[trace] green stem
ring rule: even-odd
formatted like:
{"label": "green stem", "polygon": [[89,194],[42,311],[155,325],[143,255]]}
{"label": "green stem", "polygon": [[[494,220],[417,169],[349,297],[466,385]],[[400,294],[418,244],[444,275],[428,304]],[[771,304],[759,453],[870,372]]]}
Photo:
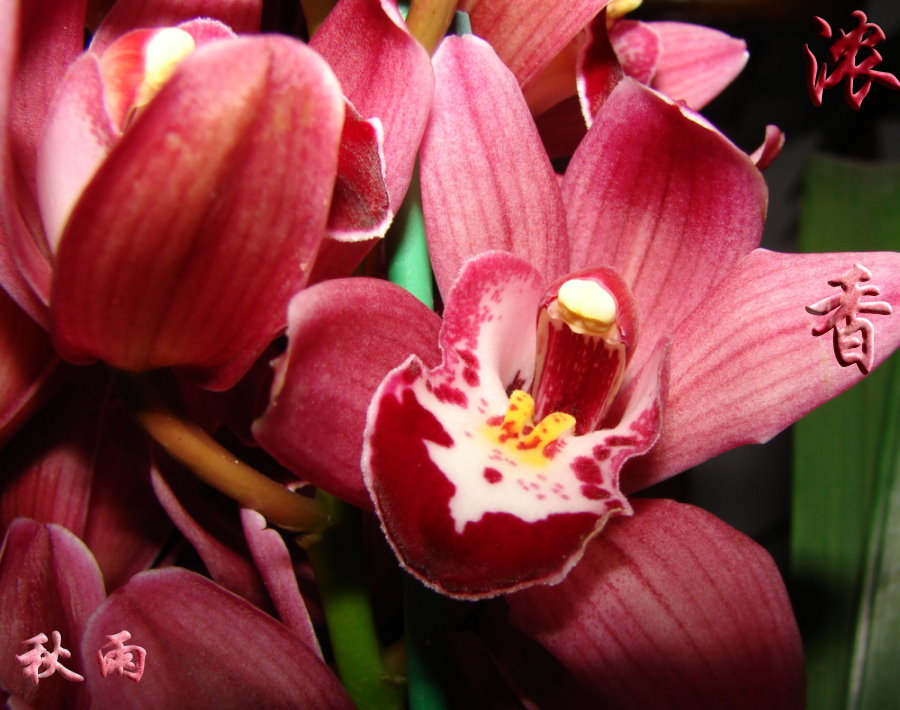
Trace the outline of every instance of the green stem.
{"label": "green stem", "polygon": [[318,536],[304,542],[314,569],[317,583],[325,614],[338,673],[349,694],[360,710],[400,710],[403,706],[403,689],[389,679],[384,667],[365,581],[364,571],[365,561],[360,548],[360,511],[321,491],[317,496],[330,510],[331,525]]}
{"label": "green stem", "polygon": [[121,372],[119,379],[120,387],[135,417],[146,431],[167,453],[186,467],[202,480],[236,501],[242,506],[258,511],[269,522],[284,528],[297,531],[314,531],[323,528],[328,522],[327,513],[317,501],[289,491],[277,482],[260,473],[236,457],[197,425],[181,417],[166,403],[155,384],[150,373],[138,374]]}

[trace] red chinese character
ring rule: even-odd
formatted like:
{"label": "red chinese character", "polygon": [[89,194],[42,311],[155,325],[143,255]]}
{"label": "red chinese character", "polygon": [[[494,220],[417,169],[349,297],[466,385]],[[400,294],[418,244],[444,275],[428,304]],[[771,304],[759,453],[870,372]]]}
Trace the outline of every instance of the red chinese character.
{"label": "red chinese character", "polygon": [[108,643],[104,645],[104,649],[112,645],[112,648],[104,653],[99,650],[97,655],[102,676],[106,677],[108,673],[114,671],[129,678],[134,682],[138,682],[143,674],[146,655],[146,650],[140,646],[134,645],[125,646],[124,643],[132,637],[128,630],[123,630],[113,635],[107,635]]}
{"label": "red chinese character", "polygon": [[[71,652],[61,646],[61,636],[59,632],[54,630],[52,634],[54,649],[51,653],[43,646],[48,640],[47,636],[41,633],[22,643],[35,645],[33,649],[21,655],[16,655],[16,659],[25,667],[23,671],[24,676],[33,680],[34,685],[38,685],[40,679],[53,675],[57,670],[66,679],[72,681],[83,681],[84,677],[66,668],[59,662],[58,657],[71,658]],[[46,669],[39,671],[42,666]]]}
{"label": "red chinese character", "polygon": [[862,296],[877,296],[880,292],[879,287],[872,285],[859,286],[861,282],[869,281],[872,277],[870,271],[860,264],[856,264],[839,277],[828,281],[829,285],[842,288],[842,293],[828,297],[805,308],[810,314],[822,316],[831,313],[823,324],[813,327],[812,334],[818,336],[834,329],[834,347],[837,358],[842,367],[856,363],[861,371],[866,374],[870,371],[874,358],[874,326],[868,319],[859,317],[859,313],[890,315],[892,311],[891,305],[884,301],[861,302]]}
{"label": "red chinese character", "polygon": [[[858,26],[847,34],[841,29],[841,35],[829,48],[826,60],[819,65],[808,45],[804,45],[807,67],[807,88],[813,105],[822,106],[822,92],[846,79],[844,93],[849,106],[858,111],[874,80],[891,89],[900,89],[900,82],[894,74],[874,70],[873,67],[882,61],[882,55],[873,47],[885,39],[885,34],[878,25],[868,22],[864,11],[856,10],[850,15],[858,20]],[[832,30],[828,23],[820,17],[813,17],[821,26],[818,35],[828,39],[832,37]],[[864,47],[872,52],[857,65],[857,52]],[[854,80],[858,77],[864,79],[862,86],[854,92]],[[830,75],[826,73],[829,66],[834,67]]]}

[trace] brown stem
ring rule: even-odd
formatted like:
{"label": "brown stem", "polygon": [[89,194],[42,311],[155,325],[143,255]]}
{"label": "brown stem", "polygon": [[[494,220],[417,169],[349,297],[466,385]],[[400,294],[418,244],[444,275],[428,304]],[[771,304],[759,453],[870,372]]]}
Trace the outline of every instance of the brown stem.
{"label": "brown stem", "polygon": [[257,511],[271,523],[290,530],[311,531],[324,529],[328,522],[327,513],[317,501],[289,491],[280,484],[259,472],[236,457],[197,425],[178,416],[165,402],[148,374],[122,373],[122,379],[129,403],[136,418],[151,437],[165,449],[167,453],[184,465],[200,479],[236,501],[243,506]]}

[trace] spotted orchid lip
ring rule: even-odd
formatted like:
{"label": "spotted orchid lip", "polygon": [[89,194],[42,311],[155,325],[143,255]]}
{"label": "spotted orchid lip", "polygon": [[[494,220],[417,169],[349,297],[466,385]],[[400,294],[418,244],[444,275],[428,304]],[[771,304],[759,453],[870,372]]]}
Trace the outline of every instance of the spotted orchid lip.
{"label": "spotted orchid lip", "polygon": [[655,363],[635,386],[620,421],[614,427],[571,436],[576,418],[561,412],[550,413],[539,422],[533,419],[531,397],[523,391],[530,388],[535,359],[535,317],[545,293],[542,276],[526,262],[506,253],[491,252],[468,261],[448,298],[440,339],[444,362],[430,371],[415,356],[386,376],[370,405],[363,457],[364,476],[388,538],[406,568],[425,583],[449,595],[470,599],[488,597],[542,583],[558,582],[579,559],[586,544],[615,515],[630,515],[631,507],[618,488],[618,472],[627,459],[652,447],[662,422],[659,389],[664,352],[658,350]]}

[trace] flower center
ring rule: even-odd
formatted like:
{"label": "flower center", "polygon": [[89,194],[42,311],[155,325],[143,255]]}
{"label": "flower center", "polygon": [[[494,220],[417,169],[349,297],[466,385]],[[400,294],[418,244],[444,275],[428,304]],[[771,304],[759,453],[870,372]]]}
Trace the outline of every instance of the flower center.
{"label": "flower center", "polygon": [[508,408],[502,420],[498,422],[499,417],[489,421],[486,433],[490,438],[503,446],[503,452],[508,455],[512,455],[516,460],[536,466],[545,464],[552,459],[556,449],[553,445],[559,438],[572,431],[576,423],[574,416],[561,412],[554,412],[544,417],[537,425],[533,425],[534,409],[534,401],[530,395],[520,390],[515,390],[510,396]]}
{"label": "flower center", "polygon": [[172,75],[180,62],[194,50],[196,45],[193,37],[187,32],[178,28],[170,27],[153,30],[135,30],[124,35],[107,48],[100,60],[100,67],[106,94],[107,107],[114,123],[120,131],[126,130],[137,114],[142,109],[155,97]]}

